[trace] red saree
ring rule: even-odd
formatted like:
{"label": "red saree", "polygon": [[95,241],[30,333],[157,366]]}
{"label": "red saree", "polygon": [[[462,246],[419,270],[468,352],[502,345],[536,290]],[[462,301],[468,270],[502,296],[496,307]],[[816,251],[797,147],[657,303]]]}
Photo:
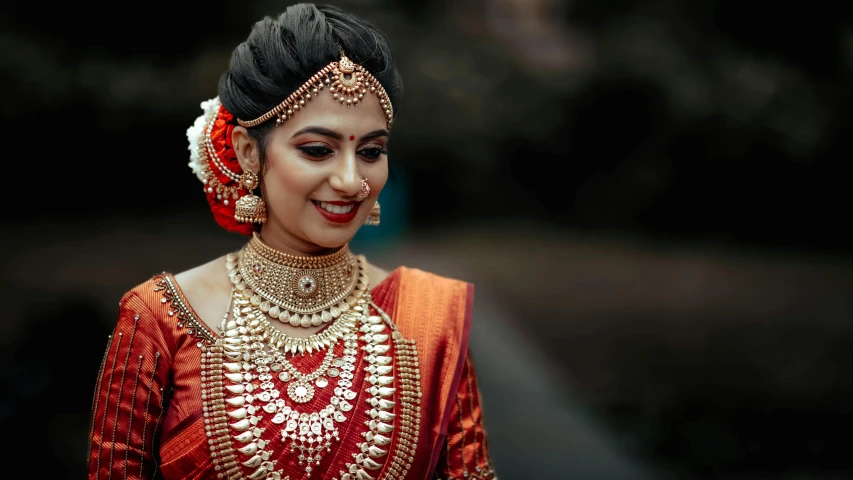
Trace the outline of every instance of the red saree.
{"label": "red saree", "polygon": [[[97,380],[90,433],[89,478],[142,478],[193,479],[249,477],[253,470],[238,465],[224,456],[216,465],[211,452],[219,452],[220,442],[202,409],[202,351],[219,338],[198,318],[170,274],[162,274],[132,289],[121,300],[119,318],[108,343]],[[382,466],[370,471],[368,479],[494,479],[474,369],[468,351],[473,285],[401,266],[371,291],[374,303],[390,315],[404,339],[403,348],[416,350],[419,378],[401,365],[402,374],[393,397],[399,407]],[[354,375],[352,390],[360,392],[351,416],[341,431],[340,439],[311,471],[310,479],[339,480],[357,455],[369,421],[365,377]],[[276,437],[276,426],[270,424],[264,436],[277,467],[289,479],[307,478],[297,458]],[[302,371],[316,368],[322,361],[321,355],[305,357],[298,366]],[[355,372],[364,371],[363,354],[355,363]],[[320,405],[329,398],[319,395],[308,404]],[[256,478],[275,478],[269,473]]]}

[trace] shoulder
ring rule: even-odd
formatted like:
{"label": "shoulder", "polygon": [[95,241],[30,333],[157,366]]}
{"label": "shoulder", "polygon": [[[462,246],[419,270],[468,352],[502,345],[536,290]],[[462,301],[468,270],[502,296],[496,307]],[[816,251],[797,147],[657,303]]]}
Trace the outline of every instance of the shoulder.
{"label": "shoulder", "polygon": [[393,310],[394,321],[405,338],[414,340],[422,346],[425,358],[432,358],[436,361],[455,363],[440,352],[464,352],[467,346],[471,323],[474,298],[473,283],[419,269],[403,266],[395,270],[397,288]]}
{"label": "shoulder", "polygon": [[437,288],[442,289],[446,288],[457,289],[473,289],[473,283],[464,280],[451,277],[443,274],[439,274],[412,267],[401,266],[395,270],[400,272],[401,282],[409,284],[416,284],[419,286],[427,288]]}
{"label": "shoulder", "polygon": [[371,289],[384,282],[389,277],[394,277],[394,279],[406,284],[417,284],[422,287],[444,288],[449,287],[454,287],[466,289],[473,289],[473,284],[467,281],[444,275],[434,273],[417,268],[401,266],[388,270],[367,261],[367,272]]}
{"label": "shoulder", "polygon": [[219,292],[230,292],[231,286],[225,269],[226,257],[222,256],[206,263],[173,275],[174,279],[180,286],[181,290],[185,296],[189,297],[204,296]]}
{"label": "shoulder", "polygon": [[206,263],[178,273],[164,272],[154,275],[125,292],[122,297],[119,305],[121,308],[144,307],[153,312],[159,311],[158,306],[162,303],[166,303],[178,290],[185,295],[188,293],[206,292],[228,288],[228,278],[225,274],[225,257],[223,256]]}
{"label": "shoulder", "polygon": [[128,290],[123,294],[119,303],[119,307],[123,310],[128,310],[141,311],[146,310],[152,313],[156,311],[156,303],[159,303],[162,296],[164,278],[169,274],[166,271],[152,276]]}
{"label": "shoulder", "polygon": [[[427,325],[439,323],[458,325],[463,325],[469,321],[474,289],[472,283],[416,268],[400,266],[393,273],[397,290],[397,312],[405,312],[406,322],[422,325]],[[454,327],[444,331],[458,330]]]}
{"label": "shoulder", "polygon": [[369,281],[369,288],[371,290],[384,281],[390,274],[390,272],[367,261],[367,273]]}

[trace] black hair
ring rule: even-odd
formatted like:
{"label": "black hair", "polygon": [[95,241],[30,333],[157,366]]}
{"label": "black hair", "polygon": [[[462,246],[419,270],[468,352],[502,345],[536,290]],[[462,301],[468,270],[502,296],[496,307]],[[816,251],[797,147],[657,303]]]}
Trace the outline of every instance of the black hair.
{"label": "black hair", "polygon": [[[255,23],[247,39],[233,50],[228,70],[222,74],[219,83],[219,97],[226,109],[238,118],[247,120],[257,118],[275,107],[327,64],[340,59],[342,51],[353,61],[367,69],[384,87],[396,114],[402,91],[402,81],[394,63],[392,51],[385,35],[374,26],[352,14],[330,5],[300,3],[289,7],[275,19],[268,16]],[[265,160],[266,140],[276,121],[270,120],[247,130],[251,137],[258,141],[262,166]]]}

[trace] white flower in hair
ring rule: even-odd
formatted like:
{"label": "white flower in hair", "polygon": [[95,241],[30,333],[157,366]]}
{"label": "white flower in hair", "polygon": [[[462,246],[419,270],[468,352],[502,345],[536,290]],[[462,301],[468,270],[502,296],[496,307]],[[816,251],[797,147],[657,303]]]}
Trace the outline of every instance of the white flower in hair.
{"label": "white flower in hair", "polygon": [[199,104],[203,110],[205,112],[196,119],[192,126],[187,129],[186,135],[189,142],[190,160],[188,165],[202,183],[205,179],[202,170],[199,157],[199,146],[203,139],[205,123],[216,113],[220,105],[218,96]]}

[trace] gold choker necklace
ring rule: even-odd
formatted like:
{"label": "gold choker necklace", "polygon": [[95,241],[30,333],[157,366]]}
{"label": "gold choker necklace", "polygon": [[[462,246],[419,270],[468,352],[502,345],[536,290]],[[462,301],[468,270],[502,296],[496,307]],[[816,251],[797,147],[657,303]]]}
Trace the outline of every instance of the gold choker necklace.
{"label": "gold choker necklace", "polygon": [[354,306],[367,290],[366,260],[363,256],[355,257],[346,246],[337,252],[325,256],[311,257],[299,257],[278,251],[266,245],[255,232],[252,238],[235,258],[229,257],[226,264],[231,281],[235,289],[263,312],[273,318],[294,326],[310,327],[329,322]]}

